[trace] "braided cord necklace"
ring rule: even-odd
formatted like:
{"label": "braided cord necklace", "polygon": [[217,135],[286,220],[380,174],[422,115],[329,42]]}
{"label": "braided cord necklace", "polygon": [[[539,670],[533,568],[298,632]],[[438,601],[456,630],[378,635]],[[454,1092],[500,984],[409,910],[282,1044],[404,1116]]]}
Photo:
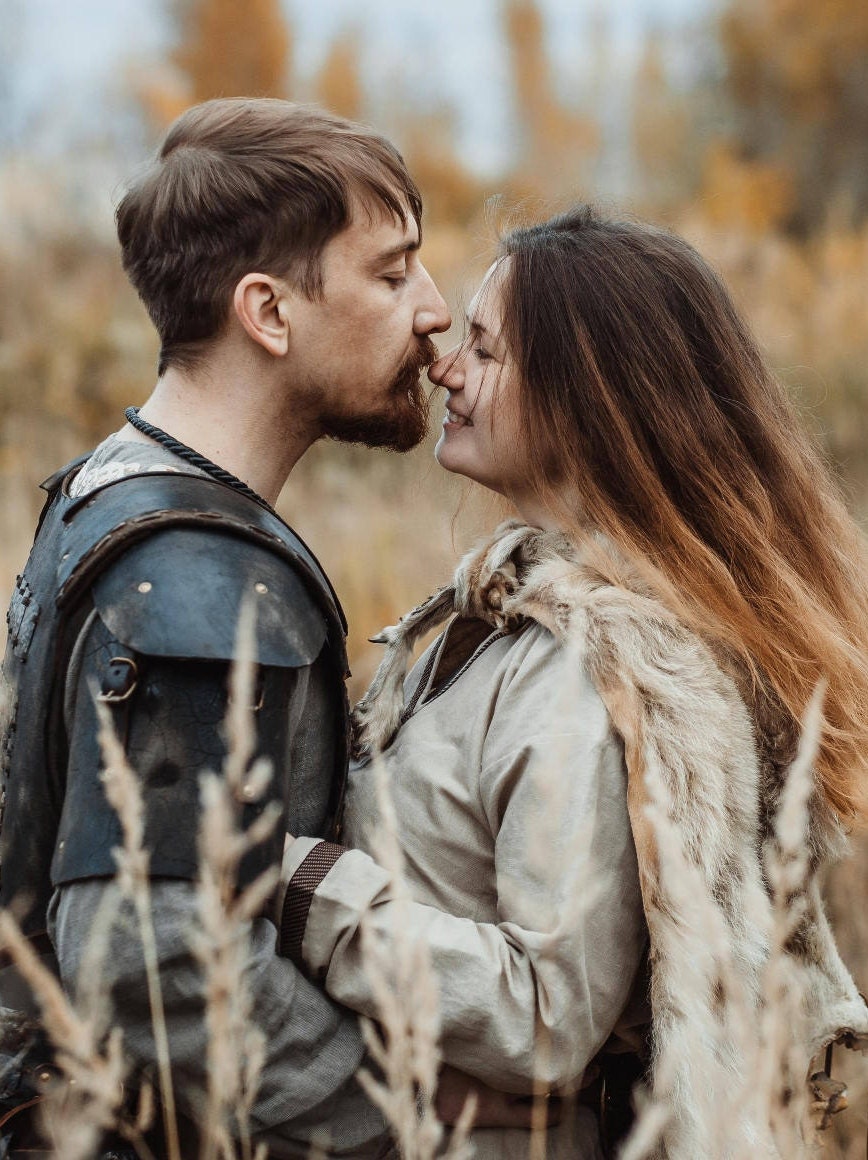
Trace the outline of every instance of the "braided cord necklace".
{"label": "braided cord necklace", "polygon": [[255,491],[240,479],[192,448],[140,417],[138,408],[130,406],[124,412],[127,422],[137,430],[155,441],[180,458],[201,470],[216,480],[245,495],[274,513],[272,506]]}

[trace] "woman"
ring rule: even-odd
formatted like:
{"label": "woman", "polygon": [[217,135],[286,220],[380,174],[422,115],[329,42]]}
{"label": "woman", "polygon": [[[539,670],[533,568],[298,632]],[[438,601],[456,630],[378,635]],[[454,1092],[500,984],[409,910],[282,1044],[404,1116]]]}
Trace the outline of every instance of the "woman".
{"label": "woman", "polygon": [[[809,833],[812,872],[828,857],[840,828],[863,811],[868,744],[868,611],[864,545],[824,468],[717,277],[685,241],[649,226],[604,219],[587,207],[508,235],[469,310],[469,337],[430,368],[430,379],[448,392],[446,420],[436,454],[441,465],[507,497],[521,516],[461,564],[454,582],[384,635],[388,655],[356,716],[360,747],[382,752],[415,902],[407,911],[394,901],[388,876],[366,853],[376,802],[370,766],[354,769],[347,802],[348,853],[300,839],[287,854],[296,924],[288,941],[336,999],[375,1017],[376,1005],[363,969],[359,924],[363,918],[387,940],[411,933],[427,943],[440,982],[444,1060],[503,1092],[580,1090],[592,1081],[601,1048],[629,1038],[645,940],[650,931],[653,1081],[666,1069],[671,1120],[663,1130],[669,1156],[721,1155],[714,1107],[740,1090],[749,1060],[733,1045],[737,1014],[757,1016],[773,923],[762,857],[807,706],[819,681],[827,683]],[[835,950],[812,876],[792,892],[805,901],[787,951],[799,1069],[842,1028],[868,1033],[868,1014]],[[595,1114],[580,1105],[577,1117],[550,1130],[547,1155],[593,1157],[600,1147]],[[515,1130],[477,1132],[478,1155],[527,1156],[528,1138]],[[459,614],[414,668],[401,694],[400,678],[414,638],[453,610]],[[743,1107],[727,1130],[741,1145],[769,1129]]]}

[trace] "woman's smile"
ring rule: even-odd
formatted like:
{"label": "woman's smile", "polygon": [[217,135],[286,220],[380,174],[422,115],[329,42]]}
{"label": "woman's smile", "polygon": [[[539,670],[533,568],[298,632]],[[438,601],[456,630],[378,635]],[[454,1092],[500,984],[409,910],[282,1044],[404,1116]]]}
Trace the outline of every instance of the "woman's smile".
{"label": "woman's smile", "polygon": [[443,426],[445,431],[451,429],[456,430],[462,427],[469,426],[473,426],[472,420],[467,416],[465,416],[447,406]]}

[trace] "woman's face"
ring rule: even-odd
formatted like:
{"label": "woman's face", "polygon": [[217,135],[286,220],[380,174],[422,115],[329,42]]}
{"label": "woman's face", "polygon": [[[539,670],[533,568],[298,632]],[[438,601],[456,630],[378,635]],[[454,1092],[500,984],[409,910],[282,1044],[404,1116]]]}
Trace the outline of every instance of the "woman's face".
{"label": "woman's face", "polygon": [[436,459],[446,470],[461,474],[515,501],[526,484],[526,453],[517,411],[518,378],[502,334],[502,287],[507,259],[502,259],[490,268],[467,311],[468,333],[463,342],[439,358],[428,370],[429,379],[448,393],[443,431],[435,449]]}

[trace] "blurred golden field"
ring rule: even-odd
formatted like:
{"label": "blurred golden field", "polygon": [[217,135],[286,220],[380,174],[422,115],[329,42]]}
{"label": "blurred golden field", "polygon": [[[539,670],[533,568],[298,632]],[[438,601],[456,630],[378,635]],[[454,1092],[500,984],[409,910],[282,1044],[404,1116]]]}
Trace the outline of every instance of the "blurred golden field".
{"label": "blurred golden field", "polygon": [[[187,104],[216,95],[263,94],[319,100],[343,114],[372,120],[398,142],[426,197],[423,258],[458,316],[493,247],[498,219],[546,215],[572,200],[595,200],[611,145],[598,113],[609,85],[629,83],[629,191],[611,207],[666,223],[692,241],[720,270],[832,461],[857,516],[868,520],[868,7],[853,0],[731,0],[674,46],[650,32],[631,78],[599,76],[582,103],[566,99],[552,80],[542,11],[530,0],[504,0],[498,5],[515,106],[514,161],[501,175],[482,178],[460,157],[447,108],[401,114],[402,103],[364,86],[352,34],[340,35],[311,85],[294,80],[292,26],[275,0],[253,0],[243,7],[226,0],[174,1],[175,41],[162,70],[127,77],[130,101],[151,139]],[[120,425],[124,406],[144,400],[153,383],[157,347],[150,325],[119,267],[112,238],[71,203],[63,166],[40,164],[20,148],[1,159],[0,199],[6,223],[0,239],[0,595],[4,602],[25,557],[40,503],[37,481]],[[379,652],[365,638],[423,597],[449,574],[456,556],[502,514],[493,502],[440,471],[430,455],[442,407],[435,396],[431,437],[423,447],[404,457],[326,444],[313,449],[293,473],[280,508],[322,559],[346,607],[356,694],[370,677]],[[838,869],[828,893],[842,952],[862,989],[868,991],[868,843],[858,839],[855,857]],[[853,1105],[827,1155],[864,1156],[868,1084],[868,1060],[848,1060]],[[715,69],[686,77],[677,64],[692,48],[716,62]],[[591,29],[601,61],[608,50],[605,23]]]}

